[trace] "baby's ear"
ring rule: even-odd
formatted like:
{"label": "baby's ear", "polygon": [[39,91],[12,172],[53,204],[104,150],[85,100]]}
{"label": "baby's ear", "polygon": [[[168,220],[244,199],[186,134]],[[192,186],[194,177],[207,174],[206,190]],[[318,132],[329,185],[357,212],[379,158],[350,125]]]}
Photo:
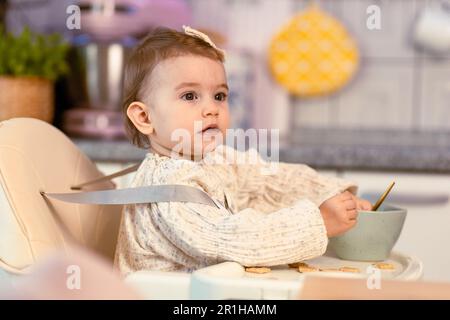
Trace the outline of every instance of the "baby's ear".
{"label": "baby's ear", "polygon": [[136,101],[131,103],[130,103],[127,109],[127,115],[130,120],[138,130],[142,133],[146,135],[152,134],[154,130],[150,115],[148,106],[141,102]]}

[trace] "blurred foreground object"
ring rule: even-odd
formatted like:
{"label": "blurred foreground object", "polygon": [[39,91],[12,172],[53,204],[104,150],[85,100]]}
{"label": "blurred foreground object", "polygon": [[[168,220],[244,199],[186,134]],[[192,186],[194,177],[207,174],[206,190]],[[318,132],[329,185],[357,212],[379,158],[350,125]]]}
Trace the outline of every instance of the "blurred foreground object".
{"label": "blurred foreground object", "polygon": [[308,276],[305,280],[303,288],[298,299],[304,300],[305,299],[347,300],[364,299],[377,300],[381,299],[392,300],[401,300],[405,299],[412,300],[420,300],[437,299],[446,300],[450,299],[450,283],[414,282],[391,280],[381,280],[379,290],[374,286],[375,282],[371,284],[366,280],[355,279],[329,278],[324,277]]}
{"label": "blurred foreground object", "polygon": [[31,269],[29,274],[15,278],[12,284],[9,288],[0,288],[0,299],[23,299],[44,300],[48,299],[57,300],[93,299],[100,300],[118,300],[140,299],[140,297],[129,287],[125,284],[119,274],[112,270],[111,264],[99,256],[87,250],[77,246],[73,246],[69,248],[68,252],[56,251],[44,258]]}

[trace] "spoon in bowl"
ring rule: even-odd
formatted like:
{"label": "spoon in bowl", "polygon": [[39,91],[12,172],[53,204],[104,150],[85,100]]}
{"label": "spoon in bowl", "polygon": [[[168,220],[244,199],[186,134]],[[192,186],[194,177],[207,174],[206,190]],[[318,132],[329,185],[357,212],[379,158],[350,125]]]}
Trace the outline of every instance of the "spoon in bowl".
{"label": "spoon in bowl", "polygon": [[394,180],[388,187],[386,190],[376,202],[373,206],[372,211],[377,211],[377,210],[383,202],[395,184]]}

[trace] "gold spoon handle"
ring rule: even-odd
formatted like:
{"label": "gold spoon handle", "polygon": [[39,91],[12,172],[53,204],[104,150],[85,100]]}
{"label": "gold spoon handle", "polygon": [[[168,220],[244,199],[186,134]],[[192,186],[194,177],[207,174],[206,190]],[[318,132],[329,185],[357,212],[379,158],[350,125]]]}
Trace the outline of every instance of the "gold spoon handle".
{"label": "gold spoon handle", "polygon": [[373,207],[372,211],[376,211],[383,202],[395,184],[394,180],[388,187],[386,190],[378,200],[373,206]]}

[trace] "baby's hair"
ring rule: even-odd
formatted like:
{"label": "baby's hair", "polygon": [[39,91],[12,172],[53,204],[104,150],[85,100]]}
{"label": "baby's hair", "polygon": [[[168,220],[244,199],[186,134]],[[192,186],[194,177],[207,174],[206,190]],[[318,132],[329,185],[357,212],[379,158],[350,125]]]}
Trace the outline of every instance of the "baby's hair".
{"label": "baby's hair", "polygon": [[126,132],[134,145],[141,148],[148,148],[150,144],[147,136],[143,134],[135,127],[126,114],[127,109],[130,104],[135,101],[142,101],[148,97],[149,92],[148,88],[150,76],[155,66],[160,62],[166,59],[186,55],[198,55],[222,62],[224,62],[224,55],[222,51],[215,48],[209,43],[201,38],[171,29],[159,27],[155,29],[138,44],[131,53],[125,67],[124,76],[124,85],[122,110],[124,115]]}

